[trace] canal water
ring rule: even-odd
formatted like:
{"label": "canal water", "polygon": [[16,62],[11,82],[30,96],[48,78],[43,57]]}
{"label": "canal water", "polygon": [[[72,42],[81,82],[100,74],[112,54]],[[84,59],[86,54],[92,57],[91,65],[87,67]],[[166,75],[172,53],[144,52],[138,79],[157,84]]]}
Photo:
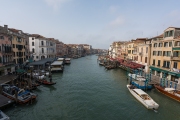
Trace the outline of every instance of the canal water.
{"label": "canal water", "polygon": [[37,90],[33,91],[38,94],[38,98],[36,102],[31,105],[19,105],[3,110],[9,117],[10,115],[11,120],[125,120],[164,120],[180,120],[180,108],[179,103],[165,96],[154,89],[147,92],[160,106],[157,113],[152,110],[147,109],[131,95],[126,86],[128,82],[125,71],[120,69],[108,70],[104,69],[104,67],[98,65],[97,60],[97,56],[93,55],[77,59],[73,59],[70,65],[66,65],[63,73],[53,73],[53,81],[58,82],[53,86],[40,86]]}

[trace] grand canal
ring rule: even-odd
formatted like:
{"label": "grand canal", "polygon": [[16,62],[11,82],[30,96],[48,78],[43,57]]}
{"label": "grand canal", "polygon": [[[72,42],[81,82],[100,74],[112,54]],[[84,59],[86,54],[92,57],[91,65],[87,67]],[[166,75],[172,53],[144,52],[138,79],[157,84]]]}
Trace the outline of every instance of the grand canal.
{"label": "grand canal", "polygon": [[37,102],[31,105],[22,105],[14,106],[3,111],[9,116],[10,116],[11,120],[124,120],[145,120],[180,120],[180,108],[179,103],[163,95],[154,89],[147,92],[160,106],[157,113],[152,110],[148,110],[132,96],[128,90],[127,91],[126,85],[128,82],[126,78],[126,72],[120,69],[108,70],[110,71],[105,70],[104,67],[98,65],[97,60],[97,56],[93,55],[77,59],[73,59],[70,65],[66,65],[63,73],[57,73],[53,74],[53,81],[58,82],[53,86],[40,86],[37,90],[33,91],[38,94]]}

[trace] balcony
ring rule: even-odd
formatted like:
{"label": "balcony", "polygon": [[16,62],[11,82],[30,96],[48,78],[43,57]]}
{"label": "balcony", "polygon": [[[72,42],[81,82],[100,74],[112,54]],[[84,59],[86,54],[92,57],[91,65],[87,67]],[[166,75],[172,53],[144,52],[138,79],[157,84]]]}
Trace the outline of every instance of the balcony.
{"label": "balcony", "polygon": [[177,56],[171,56],[171,60],[180,60],[180,55],[179,57]]}

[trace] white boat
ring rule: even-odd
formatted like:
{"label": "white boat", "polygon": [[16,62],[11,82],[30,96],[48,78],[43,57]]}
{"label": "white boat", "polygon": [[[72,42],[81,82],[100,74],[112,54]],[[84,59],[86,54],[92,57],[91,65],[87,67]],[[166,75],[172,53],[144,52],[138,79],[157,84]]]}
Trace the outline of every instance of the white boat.
{"label": "white boat", "polygon": [[0,120],[10,120],[10,118],[4,113],[0,110]]}
{"label": "white boat", "polygon": [[140,102],[148,109],[154,109],[152,110],[157,109],[158,109],[159,105],[146,93],[142,90],[140,89],[136,89],[132,87],[134,86],[128,85],[127,86],[127,87],[131,94]]}

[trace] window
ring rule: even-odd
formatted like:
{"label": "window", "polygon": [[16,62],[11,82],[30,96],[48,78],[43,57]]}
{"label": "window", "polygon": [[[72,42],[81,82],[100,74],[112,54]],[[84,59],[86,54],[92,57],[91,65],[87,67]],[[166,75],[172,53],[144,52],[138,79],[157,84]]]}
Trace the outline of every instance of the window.
{"label": "window", "polygon": [[164,45],[164,47],[168,47],[168,42],[165,42]]}
{"label": "window", "polygon": [[180,46],[180,41],[176,41],[178,42],[175,42],[175,46]]}
{"label": "window", "polygon": [[174,68],[178,69],[177,68],[178,63],[176,62],[174,62],[174,64],[173,68]]}
{"label": "window", "polygon": [[163,51],[163,56],[167,56],[167,51]]}
{"label": "window", "polygon": [[155,59],[153,59],[153,64],[151,65],[155,65]]}
{"label": "window", "polygon": [[128,53],[131,54],[131,50],[128,50]]}
{"label": "window", "polygon": [[162,51],[158,51],[157,57],[158,56],[162,56]]}
{"label": "window", "polygon": [[160,66],[160,60],[158,60],[158,65],[156,66]]}
{"label": "window", "polygon": [[147,63],[147,57],[145,57],[145,63]]}
{"label": "window", "polygon": [[162,43],[159,43],[159,47],[162,47]]}
{"label": "window", "polygon": [[34,42],[32,42],[32,46],[34,46]]}
{"label": "window", "polygon": [[167,51],[167,56],[170,57],[171,55],[171,51]]}
{"label": "window", "polygon": [[146,47],[146,53],[148,53],[148,47]]}
{"label": "window", "polygon": [[154,47],[157,47],[157,43],[154,43]]}
{"label": "window", "polygon": [[0,39],[4,40],[4,36],[0,36]]}
{"label": "window", "polygon": [[33,47],[32,50],[33,54],[35,51]]}
{"label": "window", "polygon": [[169,37],[172,37],[174,32],[172,29],[170,32],[169,30]]}
{"label": "window", "polygon": [[44,44],[44,42],[42,40],[41,43],[42,47]]}
{"label": "window", "polygon": [[34,38],[31,39],[34,40]]}
{"label": "window", "polygon": [[36,56],[36,59],[38,59],[38,56]]}
{"label": "window", "polygon": [[169,47],[172,47],[172,42],[169,42]]}
{"label": "window", "polygon": [[0,47],[0,52],[1,50],[1,45]]}
{"label": "window", "polygon": [[170,68],[170,62],[168,61],[164,61],[163,63],[163,67],[166,68]]}
{"label": "window", "polygon": [[44,53],[44,48],[42,48],[42,53]]}
{"label": "window", "polygon": [[156,51],[153,51],[153,56],[156,56]]}

